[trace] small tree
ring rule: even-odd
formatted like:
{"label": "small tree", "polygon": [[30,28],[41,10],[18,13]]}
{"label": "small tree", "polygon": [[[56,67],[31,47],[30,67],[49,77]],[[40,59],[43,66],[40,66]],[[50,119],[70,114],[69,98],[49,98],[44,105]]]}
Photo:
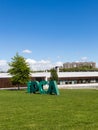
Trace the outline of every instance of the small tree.
{"label": "small tree", "polygon": [[31,73],[29,65],[27,64],[25,58],[21,56],[17,53],[16,52],[16,56],[13,57],[11,62],[9,63],[10,69],[8,71],[12,76],[11,81],[12,79],[12,83],[16,84],[18,87],[18,91],[20,88],[20,84],[25,84],[30,78],[30,71]]}
{"label": "small tree", "polygon": [[54,68],[50,70],[51,74],[50,80],[56,80],[54,81],[58,82],[58,75],[56,69],[55,70]]}

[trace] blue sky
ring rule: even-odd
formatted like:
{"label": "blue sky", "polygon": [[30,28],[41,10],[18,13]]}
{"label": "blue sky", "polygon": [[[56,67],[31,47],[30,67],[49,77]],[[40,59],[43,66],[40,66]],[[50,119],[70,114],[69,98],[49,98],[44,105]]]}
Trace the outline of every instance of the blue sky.
{"label": "blue sky", "polygon": [[33,62],[37,64],[38,63],[55,63],[79,61],[83,60],[92,61],[98,63],[98,0],[0,0],[0,56],[0,61],[1,65],[3,61],[7,62],[11,61],[11,59],[16,53],[17,52],[21,55],[28,59],[33,63]]}

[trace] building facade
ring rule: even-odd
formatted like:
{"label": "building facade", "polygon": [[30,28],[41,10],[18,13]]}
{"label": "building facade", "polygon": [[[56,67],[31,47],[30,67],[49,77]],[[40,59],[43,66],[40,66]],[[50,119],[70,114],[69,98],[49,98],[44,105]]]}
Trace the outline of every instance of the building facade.
{"label": "building facade", "polygon": [[67,62],[63,64],[63,68],[72,68],[85,66],[89,66],[93,68],[96,68],[96,63],[94,62]]}
{"label": "building facade", "polygon": [[[72,84],[76,85],[83,84],[89,84],[87,85],[92,84],[92,85],[94,84],[98,85],[98,72],[58,72],[58,77],[59,79],[58,84],[61,85],[65,85],[63,86],[70,85],[74,85]],[[17,87],[11,83],[11,75],[10,75],[7,73],[0,73],[0,88]],[[31,80],[35,80],[39,81],[46,80],[50,80],[50,73],[48,72],[42,72],[38,73],[32,73],[31,76]],[[20,87],[25,87],[28,85],[26,84],[25,84]]]}

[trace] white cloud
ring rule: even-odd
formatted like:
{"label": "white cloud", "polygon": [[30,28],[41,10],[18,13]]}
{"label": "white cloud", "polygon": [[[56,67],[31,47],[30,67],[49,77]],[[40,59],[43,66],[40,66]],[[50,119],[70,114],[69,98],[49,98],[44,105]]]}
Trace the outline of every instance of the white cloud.
{"label": "white cloud", "polygon": [[59,61],[57,63],[56,61],[56,66],[63,66],[63,62]]}
{"label": "white cloud", "polygon": [[36,61],[33,59],[26,59],[26,63],[27,62],[31,64],[36,64]]}
{"label": "white cloud", "polygon": [[24,53],[28,53],[28,54],[32,53],[32,51],[27,49],[22,51]]}
{"label": "white cloud", "polygon": [[6,60],[0,60],[0,66],[3,65],[5,65],[7,63]]}
{"label": "white cloud", "polygon": [[35,61],[34,59],[26,59],[26,62],[29,64],[31,69],[34,70],[44,70],[51,69],[53,67],[55,66],[50,62],[52,61],[46,60]]}
{"label": "white cloud", "polygon": [[6,72],[9,68],[9,66],[6,60],[0,60],[0,71],[2,71]]}
{"label": "white cloud", "polygon": [[[63,63],[59,61],[60,62],[53,63],[49,60],[45,60],[41,59],[43,60],[37,60],[39,61],[32,59],[28,58],[27,60],[26,58],[26,61],[29,65],[32,71],[33,69],[34,71],[41,70],[47,70],[52,68],[56,66],[62,66]],[[0,60],[0,71],[8,72],[6,71],[10,68],[7,61],[5,60]]]}
{"label": "white cloud", "polygon": [[51,62],[48,60],[42,60],[37,62],[40,64],[49,64]]}
{"label": "white cloud", "polygon": [[26,59],[27,63],[29,64],[31,69],[34,70],[47,70],[52,68],[56,66],[62,66],[63,64],[63,62],[59,61],[55,63],[53,63],[49,60],[43,60],[37,61],[33,59]]}
{"label": "white cloud", "polygon": [[88,60],[88,58],[86,57],[82,57],[81,60],[82,61],[84,62]]}
{"label": "white cloud", "polygon": [[[56,65],[54,64],[52,64],[51,61],[47,60],[42,60],[38,61],[33,59],[26,59],[26,61],[29,65],[32,71],[33,70],[37,70],[35,71],[40,70],[45,70],[50,69]],[[8,72],[6,71],[10,68],[7,61],[5,60],[0,60],[0,71]]]}

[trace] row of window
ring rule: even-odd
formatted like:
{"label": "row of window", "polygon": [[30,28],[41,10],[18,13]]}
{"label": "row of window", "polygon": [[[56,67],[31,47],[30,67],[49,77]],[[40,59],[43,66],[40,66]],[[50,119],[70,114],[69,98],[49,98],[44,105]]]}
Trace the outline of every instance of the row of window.
{"label": "row of window", "polygon": [[98,79],[90,79],[92,80],[86,79],[87,80],[83,79],[78,79],[80,80],[59,80],[59,82],[57,82],[61,85],[68,84],[78,84],[91,83],[98,83]]}

